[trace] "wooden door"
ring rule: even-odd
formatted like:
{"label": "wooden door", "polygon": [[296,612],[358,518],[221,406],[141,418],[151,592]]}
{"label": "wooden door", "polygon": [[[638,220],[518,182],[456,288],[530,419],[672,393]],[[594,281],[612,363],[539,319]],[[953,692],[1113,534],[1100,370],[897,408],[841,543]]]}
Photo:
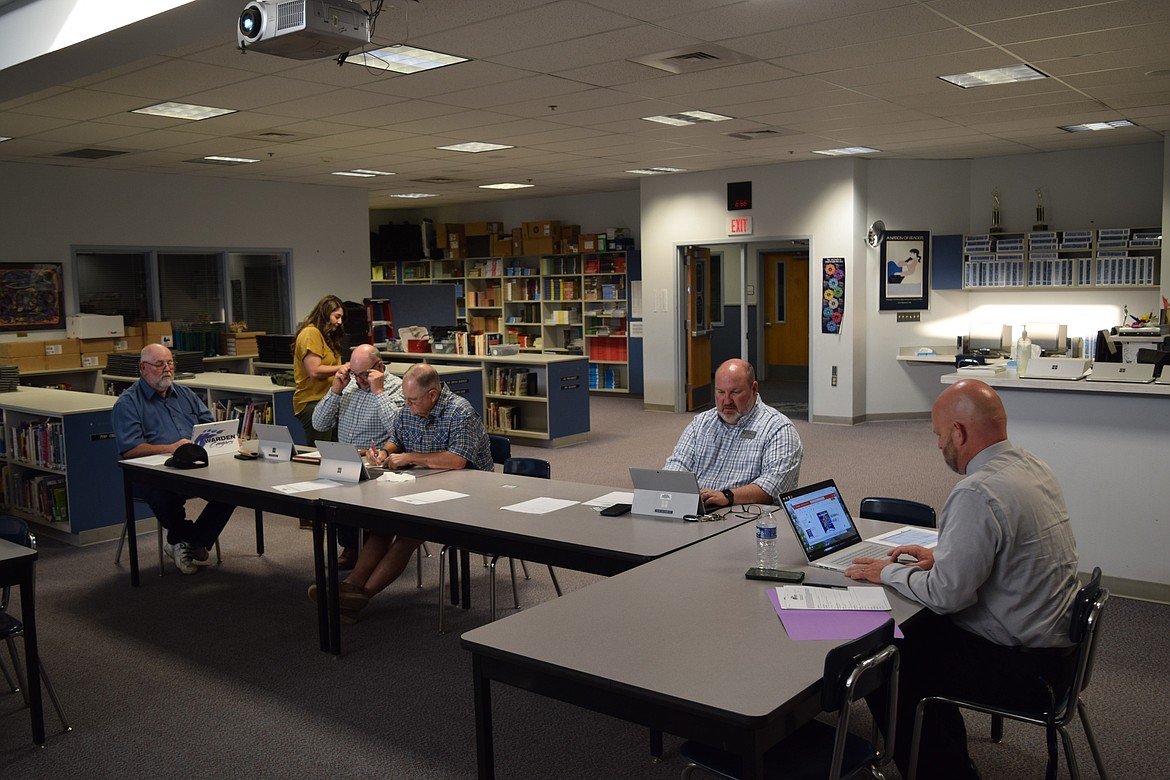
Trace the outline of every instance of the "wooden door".
{"label": "wooden door", "polygon": [[808,302],[809,266],[807,257],[770,253],[763,253],[760,261],[764,279],[764,301],[765,361],[767,365],[784,367],[784,373],[807,375],[809,356],[809,309]]}
{"label": "wooden door", "polygon": [[710,251],[702,247],[687,247],[684,256],[684,264],[687,288],[687,315],[684,338],[686,346],[686,403],[688,412],[710,405],[713,400],[713,385],[711,361],[711,337],[710,308],[708,302],[710,287]]}

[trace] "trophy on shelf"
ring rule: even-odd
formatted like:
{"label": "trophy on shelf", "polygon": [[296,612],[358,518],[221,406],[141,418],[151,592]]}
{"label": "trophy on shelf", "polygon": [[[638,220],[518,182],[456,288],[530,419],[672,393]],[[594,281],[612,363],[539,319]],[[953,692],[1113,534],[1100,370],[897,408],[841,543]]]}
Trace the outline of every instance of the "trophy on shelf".
{"label": "trophy on shelf", "polygon": [[1001,207],[1000,194],[998,189],[994,189],[992,193],[993,202],[992,225],[989,230],[989,233],[996,234],[1004,232],[1001,223]]}
{"label": "trophy on shelf", "polygon": [[1037,199],[1036,208],[1035,206],[1036,221],[1033,227],[1033,231],[1046,231],[1048,228],[1045,215],[1045,208],[1043,202],[1043,194],[1041,188],[1036,188],[1035,192]]}

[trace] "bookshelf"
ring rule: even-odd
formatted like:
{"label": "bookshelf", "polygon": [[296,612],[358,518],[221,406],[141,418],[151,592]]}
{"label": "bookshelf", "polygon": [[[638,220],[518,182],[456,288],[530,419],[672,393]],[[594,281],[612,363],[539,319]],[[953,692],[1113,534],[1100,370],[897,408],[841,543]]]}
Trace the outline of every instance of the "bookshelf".
{"label": "bookshelf", "polygon": [[985,291],[1087,289],[1155,289],[1160,284],[1161,228],[1126,228],[964,235],[963,240],[962,288],[971,291]]}
{"label": "bookshelf", "polygon": [[524,353],[506,356],[384,352],[384,359],[405,362],[426,362],[433,365],[445,382],[444,369],[474,367],[475,372],[481,375],[484,401],[481,413],[490,432],[502,434],[531,446],[562,447],[586,441],[589,429],[588,361],[582,356]]}
{"label": "bookshelf", "polygon": [[114,538],[122,522],[124,501],[118,453],[110,414],[116,399],[105,395],[44,388],[22,387],[15,392],[0,394],[0,407],[4,429],[0,466],[3,470],[3,501],[6,511],[36,525],[46,537],[76,545],[81,545]]}
{"label": "bookshelf", "polygon": [[630,340],[630,285],[640,277],[639,255],[634,250],[623,251],[421,261],[430,263],[430,271],[416,270],[416,279],[459,284],[458,317],[472,331],[490,335],[482,342],[513,345],[523,354],[548,354],[585,357],[590,361],[586,379],[590,389],[597,392],[626,393],[642,391],[640,339]]}

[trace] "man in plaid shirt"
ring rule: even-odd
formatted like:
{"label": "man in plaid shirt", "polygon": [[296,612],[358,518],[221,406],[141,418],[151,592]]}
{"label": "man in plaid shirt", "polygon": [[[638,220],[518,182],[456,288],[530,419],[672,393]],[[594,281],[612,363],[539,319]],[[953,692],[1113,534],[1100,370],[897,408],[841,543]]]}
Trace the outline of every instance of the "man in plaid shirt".
{"label": "man in plaid shirt", "polygon": [[[434,367],[419,363],[408,370],[402,380],[402,395],[405,405],[395,416],[387,438],[380,448],[371,446],[369,457],[373,465],[396,469],[413,466],[424,468],[451,469],[469,468],[490,471],[494,469],[489,438],[482,419],[466,400],[442,386]],[[343,620],[348,623],[356,622],[359,613],[374,595],[383,590],[402,573],[421,540],[392,535],[371,533],[363,547],[353,570],[339,588],[339,597]]]}
{"label": "man in plaid shirt", "polygon": [[702,501],[706,508],[748,504],[775,504],[774,497],[797,486],[802,455],[802,445],[797,432],[789,417],[759,401],[758,385],[753,367],[744,360],[732,359],[722,364],[715,373],[715,408],[697,415],[686,428],[665,466],[669,470],[691,471],[697,475]]}
{"label": "man in plaid shirt", "polygon": [[[376,348],[368,343],[353,348],[349,361],[335,373],[330,390],[317,404],[312,419],[314,429],[324,431],[337,427],[337,440],[363,449],[376,447],[388,438],[390,430],[403,403],[400,380],[396,377],[386,373],[384,364]],[[356,564],[358,545],[358,529],[340,524],[337,530],[337,538],[343,549],[338,558],[338,568],[351,569]]]}

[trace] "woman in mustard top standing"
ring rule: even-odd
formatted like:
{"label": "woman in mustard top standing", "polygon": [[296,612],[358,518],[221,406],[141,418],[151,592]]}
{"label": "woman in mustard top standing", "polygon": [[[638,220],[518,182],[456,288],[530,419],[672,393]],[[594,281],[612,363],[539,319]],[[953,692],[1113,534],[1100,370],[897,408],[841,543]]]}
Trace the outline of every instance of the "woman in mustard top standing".
{"label": "woman in mustard top standing", "polygon": [[301,323],[296,334],[293,365],[296,384],[293,396],[293,411],[304,427],[307,445],[313,446],[317,440],[336,441],[336,430],[320,432],[313,429],[312,420],[315,407],[329,390],[335,374],[342,366],[341,352],[342,348],[344,312],[343,302],[336,295],[326,295],[316,305],[312,311]]}

